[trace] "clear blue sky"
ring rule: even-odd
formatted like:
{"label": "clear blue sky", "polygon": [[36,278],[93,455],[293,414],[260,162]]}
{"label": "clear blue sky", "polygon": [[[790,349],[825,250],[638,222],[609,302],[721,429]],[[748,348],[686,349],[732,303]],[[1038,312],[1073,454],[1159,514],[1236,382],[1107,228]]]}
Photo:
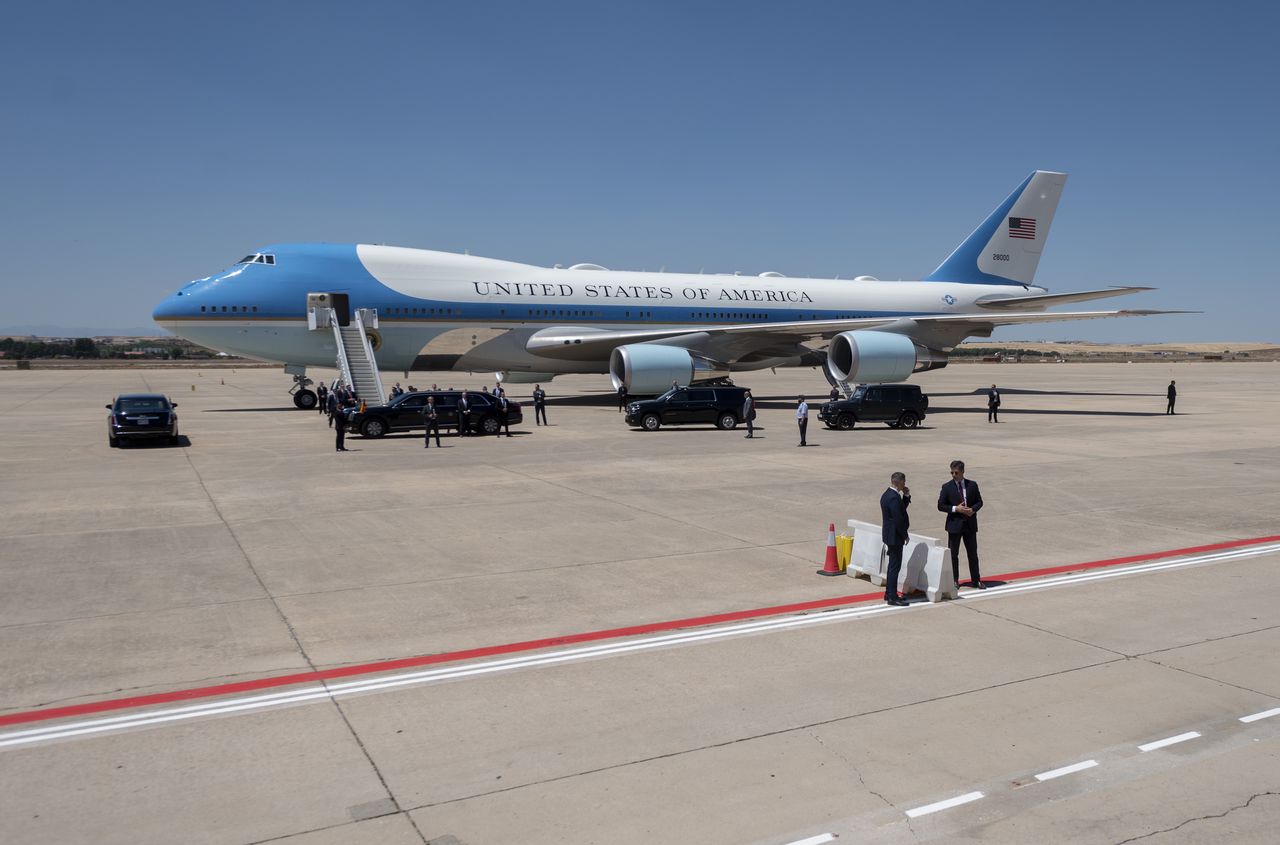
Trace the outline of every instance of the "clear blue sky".
{"label": "clear blue sky", "polygon": [[1201,309],[1205,315],[1000,330],[998,338],[1280,341],[1276,326],[1280,116],[1280,7],[1273,3],[510,3],[44,3],[11,5],[0,33],[2,308],[0,325],[149,326],[152,306],[186,280],[210,274],[263,244],[282,241],[362,241],[459,251],[546,265],[590,261],[616,268],[918,278],[932,269],[1032,169],[1071,173],[1037,278],[1056,292],[1134,282],[1162,290],[1115,301],[1136,307]]}

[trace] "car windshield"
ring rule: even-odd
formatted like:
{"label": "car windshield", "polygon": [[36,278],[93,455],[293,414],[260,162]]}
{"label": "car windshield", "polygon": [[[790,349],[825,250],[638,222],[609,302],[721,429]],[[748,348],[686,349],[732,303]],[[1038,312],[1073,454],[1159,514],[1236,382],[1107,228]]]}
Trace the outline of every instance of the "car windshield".
{"label": "car windshield", "polygon": [[158,412],[166,412],[170,409],[167,400],[160,398],[133,398],[131,399],[121,399],[117,401],[117,409],[122,412],[133,413]]}
{"label": "car windshield", "polygon": [[866,395],[867,391],[867,387],[864,385],[859,385],[852,394],[852,398],[862,398]]}

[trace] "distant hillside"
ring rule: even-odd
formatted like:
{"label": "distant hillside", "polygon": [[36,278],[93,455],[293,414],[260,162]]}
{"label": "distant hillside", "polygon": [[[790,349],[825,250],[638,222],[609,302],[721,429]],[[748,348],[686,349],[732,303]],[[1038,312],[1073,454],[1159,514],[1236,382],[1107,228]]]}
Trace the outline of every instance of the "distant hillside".
{"label": "distant hillside", "polygon": [[43,337],[161,337],[170,335],[165,330],[156,325],[141,327],[114,328],[108,327],[66,327],[47,325],[10,325],[0,327],[0,335],[27,337],[32,336]]}

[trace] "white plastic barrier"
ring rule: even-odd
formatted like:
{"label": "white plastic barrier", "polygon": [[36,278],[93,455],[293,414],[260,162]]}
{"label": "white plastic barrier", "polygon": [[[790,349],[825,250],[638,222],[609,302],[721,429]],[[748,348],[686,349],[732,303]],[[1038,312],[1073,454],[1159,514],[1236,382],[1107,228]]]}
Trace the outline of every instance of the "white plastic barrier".
{"label": "white plastic barrier", "polygon": [[[905,595],[913,591],[923,592],[931,602],[958,598],[958,591],[949,563],[949,551],[946,545],[936,538],[909,533],[909,539],[904,548],[898,588],[899,594]],[[884,586],[887,577],[888,559],[887,549],[882,541],[882,529],[880,525],[849,519],[848,526],[853,532],[853,547],[847,574],[854,577],[865,576],[876,586]]]}

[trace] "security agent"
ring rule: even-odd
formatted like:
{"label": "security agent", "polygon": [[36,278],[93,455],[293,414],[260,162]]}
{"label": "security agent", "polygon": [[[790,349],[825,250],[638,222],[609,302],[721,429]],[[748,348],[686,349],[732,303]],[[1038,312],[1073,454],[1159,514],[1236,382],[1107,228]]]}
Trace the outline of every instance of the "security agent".
{"label": "security agent", "polygon": [[998,423],[998,413],[1001,402],[1001,398],[999,393],[995,384],[992,384],[988,394],[988,423]]}
{"label": "security agent", "polygon": [[880,502],[882,518],[882,539],[888,551],[888,567],[885,586],[885,600],[888,605],[905,606],[909,603],[899,598],[898,589],[904,546],[908,540],[909,518],[907,510],[911,502],[904,472],[893,472],[890,485],[882,495]]}
{"label": "security agent", "polygon": [[796,411],[796,417],[798,424],[800,440],[799,447],[807,446],[806,438],[809,408],[804,396],[800,395],[798,398],[798,403]]}
{"label": "security agent", "polygon": [[464,389],[459,399],[457,408],[458,416],[458,436],[463,437],[470,436],[471,432],[470,424],[471,414],[470,401],[467,393]]}
{"label": "security agent", "polygon": [[499,419],[507,437],[511,437],[512,435],[509,429],[510,419],[510,412],[509,401],[503,392],[497,395],[499,410]]}
{"label": "security agent", "polygon": [[545,406],[546,400],[546,393],[541,389],[540,385],[536,385],[532,395],[535,411],[535,425],[547,425]]}
{"label": "security agent", "polygon": [[1171,380],[1167,389],[1167,404],[1166,415],[1175,415],[1174,407],[1175,407],[1177,393],[1175,380]]}
{"label": "security agent", "polygon": [[938,501],[938,510],[947,514],[945,525],[951,558],[954,579],[959,585],[959,548],[962,542],[966,551],[972,586],[978,589],[987,589],[980,579],[979,560],[977,550],[977,511],[982,508],[983,503],[977,483],[964,477],[964,461],[954,460],[950,465],[952,480],[942,485]]}
{"label": "security agent", "polygon": [[434,397],[429,396],[422,410],[425,425],[424,444],[424,448],[429,448],[431,438],[434,435],[437,447],[441,447],[438,411],[434,403]]}
{"label": "security agent", "polygon": [[345,435],[351,412],[354,408],[354,400],[348,398],[347,403],[337,409],[335,425],[336,437],[335,443],[336,451],[348,451],[345,447]]}

